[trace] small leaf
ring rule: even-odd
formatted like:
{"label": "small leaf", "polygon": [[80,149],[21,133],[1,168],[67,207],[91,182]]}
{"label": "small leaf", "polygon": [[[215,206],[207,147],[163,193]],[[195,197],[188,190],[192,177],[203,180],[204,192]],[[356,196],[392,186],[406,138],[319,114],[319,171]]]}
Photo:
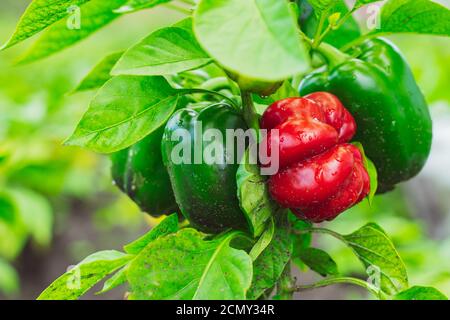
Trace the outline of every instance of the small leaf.
{"label": "small leaf", "polygon": [[272,241],[253,263],[253,278],[252,285],[247,295],[247,299],[257,299],[267,290],[273,287],[277,282],[290,259],[292,254],[292,239],[289,234],[287,227],[285,216],[280,212],[279,213],[281,216],[277,222],[275,232]]}
{"label": "small leaf", "polygon": [[91,0],[81,7],[80,18],[80,28],[68,28],[67,21],[63,20],[56,23],[46,30],[42,35],[31,47],[19,61],[19,63],[29,63],[46,57],[70,46],[78,42],[87,37],[99,29],[107,25],[120,16],[112,11],[123,4],[127,0]]}
{"label": "small leaf", "polygon": [[270,219],[267,226],[265,231],[262,234],[256,243],[252,248],[249,254],[253,261],[255,261],[259,256],[267,247],[271,242],[273,238],[275,230],[275,225],[273,219]]}
{"label": "small leaf", "polygon": [[158,5],[172,1],[173,0],[129,0],[125,5],[116,10],[116,12],[121,13],[129,13],[144,9],[146,9],[154,7]]}
{"label": "small leaf", "polygon": [[80,6],[91,0],[60,0],[56,1],[42,0],[33,0],[30,4],[21,18],[12,37],[9,40],[0,50],[3,50],[12,46],[36,34],[69,14],[69,8],[73,6]]}
{"label": "small leaf", "polygon": [[395,300],[449,300],[445,295],[435,288],[431,287],[414,286],[397,294],[392,298]]}
{"label": "small leaf", "polygon": [[357,256],[365,266],[367,268],[371,267],[376,274],[370,275],[375,279],[382,290],[388,294],[392,295],[403,289],[408,288],[408,279],[406,269],[404,264],[393,244],[381,227],[375,224],[370,223],[351,234],[342,237],[353,250]]}
{"label": "small leaf", "polygon": [[251,79],[266,81],[279,81],[301,72],[306,71],[309,66],[309,57],[303,43],[298,35],[297,26],[294,15],[290,11],[287,1],[259,0],[200,0],[194,15],[194,31],[198,40],[204,49],[220,64],[230,71]]}
{"label": "small leaf", "polygon": [[14,268],[6,261],[0,258],[0,292],[8,296],[16,294],[19,292],[19,276]]}
{"label": "small leaf", "polygon": [[117,251],[112,250],[110,251],[100,251],[89,256],[53,282],[48,288],[43,291],[37,299],[40,300],[73,300],[78,298],[84,294],[106,276],[112,273],[128,263],[129,260],[133,257]]}
{"label": "small leaf", "polygon": [[114,68],[112,74],[117,75],[166,75],[173,74],[198,68],[211,62],[211,58],[205,53],[196,40],[191,30],[175,27],[168,27],[155,31],[139,43],[128,50],[122,57]]}
{"label": "small leaf", "polygon": [[130,299],[206,300],[215,299],[223,300],[236,299],[243,299],[251,283],[252,271],[252,260],[245,251],[232,248],[229,244],[233,238],[240,236],[240,233],[232,232],[211,240],[205,240],[203,235],[194,229],[187,228],[181,230],[177,233],[161,237],[149,244],[131,263],[127,275],[131,290]]}
{"label": "small leaf", "polygon": [[299,256],[302,261],[310,268],[314,271],[323,276],[331,275],[335,276],[339,274],[336,262],[329,256],[329,254],[322,250],[315,248],[307,248],[300,251]]}
{"label": "small leaf", "polygon": [[85,91],[89,90],[96,89],[104,85],[107,81],[111,79],[111,71],[124,52],[117,52],[107,56],[100,61],[86,76],[80,83],[74,91],[75,92]]}
{"label": "small leaf", "polygon": [[236,175],[238,190],[238,198],[242,209],[249,224],[252,233],[254,237],[260,236],[265,227],[268,220],[277,209],[277,205],[271,199],[266,182],[267,178],[260,175],[260,169],[255,159],[252,159],[252,152],[249,151],[253,148],[247,149],[243,159],[239,167]]}
{"label": "small leaf", "polygon": [[337,12],[333,14],[328,17],[328,22],[331,26],[335,26],[337,24],[341,17],[341,13],[339,12]]}
{"label": "small leaf", "polygon": [[372,204],[374,196],[375,196],[378,188],[378,175],[377,170],[374,164],[366,155],[363,147],[361,143],[357,142],[352,143],[360,150],[363,157],[363,164],[369,175],[370,181],[370,191],[368,197],[369,204]]}
{"label": "small leaf", "polygon": [[[351,41],[358,38],[361,34],[360,27],[352,15],[337,29],[331,30],[324,39],[323,41],[339,48]],[[299,0],[300,2],[302,15],[300,20],[301,24],[301,28],[306,34],[308,36],[312,38],[314,37],[319,23],[319,19],[310,4],[305,0]],[[330,14],[340,14],[341,17],[347,14],[349,10],[343,0],[338,0],[330,12]],[[327,28],[329,24],[329,20],[326,20],[323,29]]]}
{"label": "small leaf", "polygon": [[445,36],[450,36],[450,10],[442,5],[432,1],[426,0],[390,0],[382,7],[381,16],[381,29],[372,33],[412,33],[429,34]]}
{"label": "small leaf", "polygon": [[178,224],[178,214],[172,214],[166,218],[146,234],[135,241],[125,246],[124,247],[125,252],[131,254],[137,254],[141,252],[148,244],[160,237],[173,233],[177,232],[179,227]]}
{"label": "small leaf", "polygon": [[106,281],[105,282],[103,287],[102,290],[97,293],[98,294],[102,294],[107,292],[115,288],[116,288],[125,283],[127,279],[126,276],[128,265],[125,266],[118,271],[110,278]]}
{"label": "small leaf", "polygon": [[308,1],[314,9],[314,10],[319,17],[323,12],[329,12],[333,10],[339,1],[340,0],[308,0]]}
{"label": "small leaf", "polygon": [[178,94],[163,77],[118,76],[111,79],[101,88],[78,125],[73,135],[66,141],[66,145],[73,145],[85,147],[100,153],[111,153],[129,147],[160,127],[171,115],[175,109],[178,101]]}
{"label": "small leaf", "polygon": [[8,190],[18,215],[35,242],[39,245],[44,246],[48,246],[50,243],[52,238],[53,222],[53,210],[47,199],[41,195],[28,189],[12,189]]}

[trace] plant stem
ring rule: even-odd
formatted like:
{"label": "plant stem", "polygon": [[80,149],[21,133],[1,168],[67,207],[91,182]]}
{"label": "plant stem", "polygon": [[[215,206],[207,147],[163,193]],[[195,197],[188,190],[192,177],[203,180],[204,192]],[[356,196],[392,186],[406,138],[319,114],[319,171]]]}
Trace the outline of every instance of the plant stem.
{"label": "plant stem", "polygon": [[320,46],[314,49],[315,50],[321,54],[327,61],[330,68],[332,68],[350,59],[350,56],[346,54],[338,49],[326,43],[322,43]]}
{"label": "plant stem", "polygon": [[289,261],[286,266],[277,284],[277,296],[282,300],[291,300],[293,299],[293,295],[295,286],[291,273],[291,261]]}
{"label": "plant stem", "polygon": [[312,289],[323,287],[336,284],[343,283],[351,284],[359,286],[364,288],[376,297],[379,298],[380,296],[379,291],[372,286],[368,283],[360,279],[355,278],[351,277],[335,277],[331,278],[328,278],[313,284],[297,286],[293,288],[294,292]]}
{"label": "plant stem", "polygon": [[195,89],[180,89],[177,91],[183,94],[191,94],[200,93],[214,95],[220,97],[228,102],[233,107],[236,109],[239,109],[235,101],[234,101],[229,97],[219,92],[205,89],[197,88],[193,88]]}
{"label": "plant stem", "polygon": [[315,34],[312,46],[314,48],[316,48],[320,43],[319,41],[325,21],[327,17],[325,13],[326,12],[323,12],[320,17],[319,23]]}
{"label": "plant stem", "polygon": [[300,234],[307,233],[316,233],[327,234],[332,236],[339,240],[346,242],[345,238],[340,234],[336,232],[329,229],[323,228],[309,228],[297,232]]}
{"label": "plant stem", "polygon": [[259,141],[259,136],[260,126],[259,122],[260,118],[256,110],[253,102],[251,93],[247,91],[241,91],[243,114],[244,118],[249,128],[254,129],[256,134],[257,141]]}

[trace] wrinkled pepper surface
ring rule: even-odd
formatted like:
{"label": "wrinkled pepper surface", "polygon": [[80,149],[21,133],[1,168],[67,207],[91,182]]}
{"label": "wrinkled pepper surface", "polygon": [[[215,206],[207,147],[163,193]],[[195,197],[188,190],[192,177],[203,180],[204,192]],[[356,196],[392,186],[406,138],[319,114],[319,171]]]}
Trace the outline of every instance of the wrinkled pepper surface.
{"label": "wrinkled pepper surface", "polygon": [[356,131],[356,123],[351,115],[334,95],[324,92],[317,92],[301,98],[290,98],[275,102],[264,113],[261,120],[261,128],[269,130],[267,135],[261,143],[266,146],[268,155],[272,156],[272,147],[277,147],[279,152],[279,171],[268,180],[269,190],[274,200],[284,207],[289,208],[300,218],[313,222],[321,222],[327,220],[332,220],[349,208],[363,200],[370,192],[370,180],[367,172],[363,165],[363,159],[360,150],[353,145],[348,143],[353,137]]}

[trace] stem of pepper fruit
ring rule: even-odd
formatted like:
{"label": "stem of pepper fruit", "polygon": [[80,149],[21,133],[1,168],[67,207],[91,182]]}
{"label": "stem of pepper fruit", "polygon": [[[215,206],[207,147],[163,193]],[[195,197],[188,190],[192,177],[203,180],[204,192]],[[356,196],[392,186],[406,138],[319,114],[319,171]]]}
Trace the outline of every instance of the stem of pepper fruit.
{"label": "stem of pepper fruit", "polygon": [[319,47],[312,49],[318,52],[326,59],[328,64],[330,68],[333,68],[338,65],[350,59],[350,56],[346,54],[338,49],[326,43],[322,43]]}
{"label": "stem of pepper fruit", "polygon": [[260,136],[259,131],[260,131],[260,127],[259,120],[260,122],[260,117],[257,112],[254,105],[251,93],[247,91],[241,90],[242,106],[242,110],[244,119],[246,122],[248,127],[254,130],[255,130],[257,140],[255,141],[259,141]]}

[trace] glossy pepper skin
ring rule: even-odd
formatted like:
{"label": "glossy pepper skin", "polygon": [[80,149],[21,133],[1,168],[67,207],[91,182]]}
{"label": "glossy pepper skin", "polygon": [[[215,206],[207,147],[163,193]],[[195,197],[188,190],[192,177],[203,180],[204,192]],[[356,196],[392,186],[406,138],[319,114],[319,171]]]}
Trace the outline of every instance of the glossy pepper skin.
{"label": "glossy pepper skin", "polygon": [[[356,125],[352,116],[334,95],[324,92],[317,92],[301,98],[290,98],[279,101],[271,105],[264,113],[261,120],[261,127],[270,131],[261,143],[267,146],[269,155],[271,154],[270,146],[279,146],[279,171],[269,179],[269,190],[273,198],[282,206],[291,209],[298,217],[313,222],[320,222],[333,219],[346,210],[364,199],[370,191],[370,180],[367,172],[363,165],[363,158],[358,148],[348,143],[356,132]],[[273,133],[277,130],[278,134]]]}
{"label": "glossy pepper skin", "polygon": [[[183,215],[196,228],[207,233],[216,233],[229,229],[248,230],[248,224],[240,208],[237,196],[236,174],[240,161],[226,161],[226,129],[248,129],[242,117],[228,105],[220,104],[207,107],[198,112],[190,109],[182,109],[175,113],[167,123],[161,145],[164,162],[168,171],[177,202]],[[222,147],[216,156],[217,161],[208,162],[201,159],[195,163],[195,155],[200,153],[195,148],[200,148],[202,155],[207,147],[211,148],[214,144]],[[210,129],[217,129],[224,137],[223,141],[207,141],[198,129],[201,122],[203,134]],[[177,155],[185,156],[184,151],[177,151],[180,141],[190,152],[185,161],[175,161],[171,154],[175,151]],[[182,128],[185,133],[173,140],[173,134],[180,133]]]}
{"label": "glossy pepper skin", "polygon": [[136,203],[143,211],[148,213],[155,218],[165,214],[170,214],[179,211],[172,189],[168,175],[162,160],[161,150],[160,146],[164,128],[162,127],[134,145],[128,148],[115,153],[111,156],[112,164],[112,175],[114,183]]}
{"label": "glossy pepper skin", "polygon": [[326,91],[332,93],[338,97],[354,117],[358,126],[358,130],[354,139],[362,143],[366,154],[374,163],[378,172],[379,186],[378,190],[382,192],[393,189],[396,184],[414,177],[423,167],[430,153],[432,138],[432,123],[427,105],[423,95],[417,85],[407,63],[397,48],[391,43],[381,39],[376,39],[367,41],[356,49],[359,53],[357,57],[336,65],[329,70],[314,73],[306,77],[300,85],[299,91],[303,95],[318,91]]}

